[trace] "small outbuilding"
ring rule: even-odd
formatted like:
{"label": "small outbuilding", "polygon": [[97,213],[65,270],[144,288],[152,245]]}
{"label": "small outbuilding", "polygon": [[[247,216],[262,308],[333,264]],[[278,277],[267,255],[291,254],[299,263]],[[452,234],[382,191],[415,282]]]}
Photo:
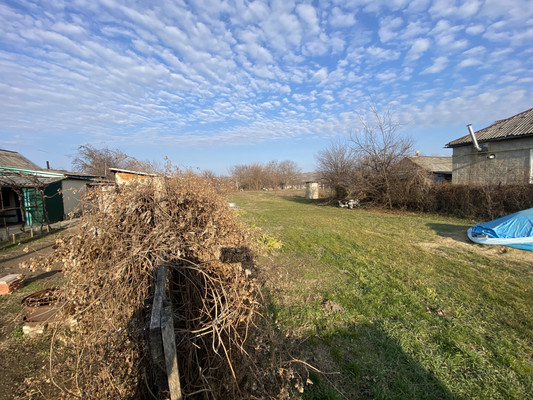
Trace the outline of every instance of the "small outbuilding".
{"label": "small outbuilding", "polygon": [[452,157],[430,156],[421,156],[417,155],[415,156],[410,156],[406,157],[399,162],[397,168],[404,173],[403,174],[407,175],[416,171],[425,173],[434,183],[448,182],[452,182]]}
{"label": "small outbuilding", "polygon": [[4,226],[11,224],[22,224],[29,226],[57,222],[65,219],[70,215],[81,212],[81,200],[83,192],[92,184],[98,180],[95,176],[58,170],[42,169],[19,153],[12,151],[0,149],[0,223]]}

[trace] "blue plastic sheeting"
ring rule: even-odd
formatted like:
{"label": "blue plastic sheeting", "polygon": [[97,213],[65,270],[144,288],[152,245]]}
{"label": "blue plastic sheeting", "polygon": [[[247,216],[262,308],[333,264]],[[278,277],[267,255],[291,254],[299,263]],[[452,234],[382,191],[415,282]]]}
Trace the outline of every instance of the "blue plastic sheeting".
{"label": "blue plastic sheeting", "polygon": [[499,218],[489,222],[479,223],[468,229],[468,236],[472,241],[482,244],[489,244],[502,245],[525,250],[533,251],[533,207],[510,215]]}

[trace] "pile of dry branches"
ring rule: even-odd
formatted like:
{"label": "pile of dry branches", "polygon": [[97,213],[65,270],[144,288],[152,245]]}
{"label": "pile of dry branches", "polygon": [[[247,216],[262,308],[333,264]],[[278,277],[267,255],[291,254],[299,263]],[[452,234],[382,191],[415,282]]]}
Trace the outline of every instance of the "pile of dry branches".
{"label": "pile of dry branches", "polygon": [[60,389],[62,398],[103,399],[164,398],[164,392],[158,392],[154,385],[148,338],[148,322],[153,291],[154,269],[162,255],[172,266],[170,288],[173,302],[178,360],[184,397],[203,399],[228,398],[277,398],[288,392],[280,385],[287,373],[275,367],[270,361],[268,341],[254,325],[259,305],[248,231],[239,224],[221,194],[207,181],[193,174],[178,174],[172,178],[159,178],[94,193],[93,208],[83,216],[79,233],[61,243],[50,263],[60,260],[64,263],[65,285],[60,291],[64,302],[64,323],[55,329],[53,339],[50,356],[51,382]]}

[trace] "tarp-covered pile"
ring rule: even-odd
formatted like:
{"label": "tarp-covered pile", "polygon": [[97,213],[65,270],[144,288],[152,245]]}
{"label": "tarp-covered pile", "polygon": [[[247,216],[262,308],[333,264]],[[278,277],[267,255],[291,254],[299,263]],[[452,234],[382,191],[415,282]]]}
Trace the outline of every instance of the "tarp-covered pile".
{"label": "tarp-covered pile", "polygon": [[480,244],[502,245],[525,250],[533,251],[533,207],[522,211],[499,218],[489,222],[479,223],[468,229],[468,237],[473,241]]}

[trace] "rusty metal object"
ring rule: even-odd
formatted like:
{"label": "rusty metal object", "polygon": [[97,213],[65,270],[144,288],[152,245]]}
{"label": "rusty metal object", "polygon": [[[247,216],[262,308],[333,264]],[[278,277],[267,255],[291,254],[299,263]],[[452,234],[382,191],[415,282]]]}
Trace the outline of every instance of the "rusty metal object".
{"label": "rusty metal object", "polygon": [[41,322],[50,321],[57,313],[61,305],[58,295],[58,291],[57,288],[49,288],[33,293],[21,300],[25,314],[25,322]]}

